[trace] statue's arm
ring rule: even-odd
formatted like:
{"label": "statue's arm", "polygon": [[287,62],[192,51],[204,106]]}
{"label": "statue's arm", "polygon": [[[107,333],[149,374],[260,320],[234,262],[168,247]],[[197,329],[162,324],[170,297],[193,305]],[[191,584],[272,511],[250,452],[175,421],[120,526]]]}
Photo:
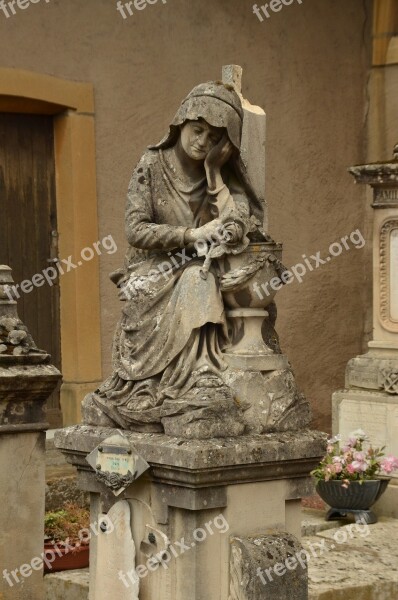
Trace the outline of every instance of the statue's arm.
{"label": "statue's arm", "polygon": [[142,159],[134,172],[129,185],[127,199],[125,225],[126,236],[130,245],[140,249],[166,249],[181,248],[185,246],[184,240],[184,236],[187,231],[188,227],[182,226],[175,226],[155,223],[153,208],[151,185],[151,172],[149,168]]}

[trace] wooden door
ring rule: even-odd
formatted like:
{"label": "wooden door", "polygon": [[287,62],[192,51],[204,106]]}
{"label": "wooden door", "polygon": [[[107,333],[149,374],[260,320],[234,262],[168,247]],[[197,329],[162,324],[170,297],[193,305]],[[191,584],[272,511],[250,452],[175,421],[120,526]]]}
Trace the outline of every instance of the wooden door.
{"label": "wooden door", "polygon": [[[0,113],[0,263],[8,265],[12,268],[14,281],[19,284],[24,280],[31,280],[35,274],[40,274],[53,263],[48,262],[57,257],[57,226],[55,184],[55,170],[53,124],[52,117],[47,116]],[[61,369],[60,342],[59,286],[58,277],[51,286],[45,283],[39,287],[35,286],[28,294],[19,290],[18,312],[21,319],[27,326],[37,345],[51,354],[53,364]],[[48,419],[53,427],[63,425],[58,390],[48,399]]]}

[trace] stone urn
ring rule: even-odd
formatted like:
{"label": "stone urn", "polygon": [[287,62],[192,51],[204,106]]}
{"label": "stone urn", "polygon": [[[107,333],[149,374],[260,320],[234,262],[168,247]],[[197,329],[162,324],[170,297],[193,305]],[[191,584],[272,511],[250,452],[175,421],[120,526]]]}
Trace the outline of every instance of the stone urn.
{"label": "stone urn", "polygon": [[[225,255],[221,264],[223,274],[221,280],[221,288],[228,319],[233,321],[231,328],[233,347],[228,349],[228,354],[257,357],[274,355],[274,350],[268,346],[262,334],[264,319],[270,319],[274,322],[276,317],[273,303],[277,290],[266,284],[275,278],[279,279],[284,270],[281,260],[282,256],[282,245],[274,242],[266,242],[262,243],[252,243],[241,253],[236,255],[230,254]],[[272,305],[272,311],[265,310]]]}

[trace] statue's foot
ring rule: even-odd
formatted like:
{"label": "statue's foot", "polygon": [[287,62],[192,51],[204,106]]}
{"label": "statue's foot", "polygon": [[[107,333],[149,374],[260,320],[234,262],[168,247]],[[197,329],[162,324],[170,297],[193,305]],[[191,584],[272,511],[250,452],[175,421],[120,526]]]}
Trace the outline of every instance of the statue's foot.
{"label": "statue's foot", "polygon": [[161,420],[166,435],[188,439],[201,439],[235,437],[242,435],[245,430],[242,412],[235,401],[229,387],[222,383],[216,387],[205,386],[192,388],[184,397],[173,400],[169,399],[165,400],[162,409],[163,416]]}
{"label": "statue's foot", "polygon": [[190,378],[191,382],[194,382],[191,388],[221,388],[225,386],[225,383],[218,374],[218,373],[213,370],[210,365],[203,361],[202,364],[193,371]]}
{"label": "statue's foot", "polygon": [[246,426],[230,414],[224,414],[224,416],[214,417],[207,419],[192,421],[190,415],[185,415],[178,416],[171,418],[166,418],[162,419],[165,434],[174,437],[186,439],[209,439],[214,438],[237,437],[243,434]]}

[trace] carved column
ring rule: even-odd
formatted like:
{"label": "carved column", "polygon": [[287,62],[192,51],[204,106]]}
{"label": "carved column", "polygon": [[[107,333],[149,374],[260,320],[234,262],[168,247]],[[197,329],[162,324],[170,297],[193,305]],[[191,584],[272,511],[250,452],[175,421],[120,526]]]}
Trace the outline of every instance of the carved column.
{"label": "carved column", "polygon": [[[394,150],[394,158],[389,161],[353,167],[349,170],[357,183],[364,183],[372,186],[374,215],[373,224],[373,340],[368,343],[369,349],[367,354],[352,359],[348,364],[346,374],[346,390],[333,394],[334,416],[334,431],[346,436],[351,431],[360,427],[371,437],[372,444],[379,447],[386,446],[386,452],[398,455],[398,144]],[[398,479],[396,476],[381,502],[380,510],[398,517]]]}
{"label": "carved column", "polygon": [[45,431],[49,426],[46,420],[45,404],[61,377],[59,371],[49,363],[50,356],[36,347],[27,329],[18,318],[15,301],[10,300],[4,288],[13,284],[10,267],[0,265],[0,442],[1,446],[0,463],[0,486],[3,504],[0,514],[0,563],[1,567],[0,596],[1,600],[44,600],[42,552],[44,545],[45,472]]}

